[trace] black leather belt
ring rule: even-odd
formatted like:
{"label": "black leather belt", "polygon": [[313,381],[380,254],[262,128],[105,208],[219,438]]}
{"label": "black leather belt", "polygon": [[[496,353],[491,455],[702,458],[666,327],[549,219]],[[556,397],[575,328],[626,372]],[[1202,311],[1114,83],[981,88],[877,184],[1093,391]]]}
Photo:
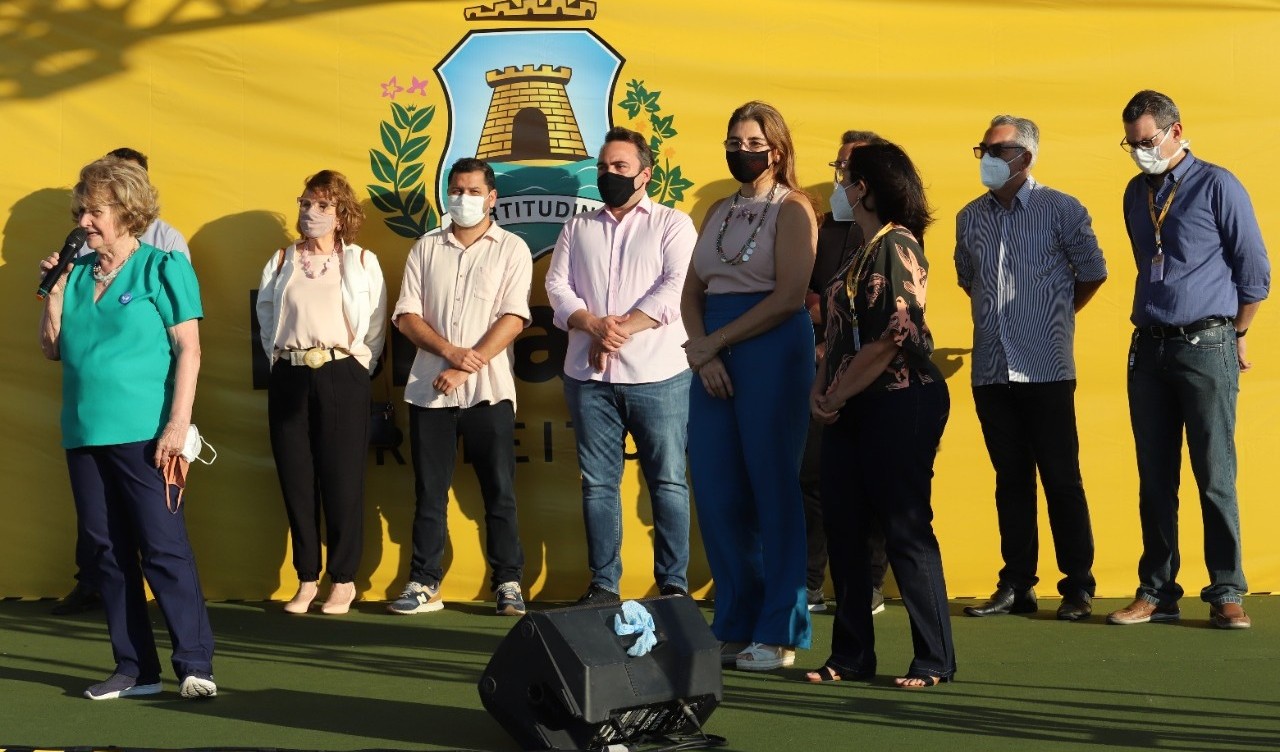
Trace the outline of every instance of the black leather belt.
{"label": "black leather belt", "polygon": [[1230,317],[1212,316],[1204,318],[1183,326],[1152,325],[1137,327],[1139,331],[1158,339],[1174,338],[1191,334],[1217,327],[1230,325],[1234,322]]}

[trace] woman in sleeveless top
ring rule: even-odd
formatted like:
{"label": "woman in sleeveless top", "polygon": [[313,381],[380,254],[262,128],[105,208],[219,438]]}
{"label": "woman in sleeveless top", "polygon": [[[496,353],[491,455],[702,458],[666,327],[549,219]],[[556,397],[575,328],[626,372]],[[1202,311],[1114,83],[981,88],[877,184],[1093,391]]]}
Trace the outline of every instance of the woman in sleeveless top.
{"label": "woman in sleeveless top", "polygon": [[272,365],[268,389],[268,418],[272,448],[289,522],[299,589],[284,611],[305,614],[316,597],[321,568],[320,527],[324,517],[331,591],[320,612],[334,615],[347,613],[357,594],[353,580],[361,557],[364,483],[370,412],[370,373],[383,348],[386,313],[386,288],[376,256],[351,242],[359,230],[364,214],[346,178],[326,169],[306,179],[296,227],[303,239],[272,256],[264,267],[257,302],[262,345]]}
{"label": "woman in sleeveless top", "polygon": [[895,144],[868,144],[852,151],[834,200],[848,199],[867,243],[854,253],[827,290],[828,310],[825,353],[810,395],[813,418],[825,424],[821,462],[821,492],[831,569],[837,600],[830,657],[822,667],[806,675],[810,682],[871,679],[876,673],[873,619],[866,606],[872,594],[866,531],[877,520],[886,537],[886,550],[910,620],[915,656],[906,674],[894,682],[900,688],[925,688],[952,679],[956,669],[940,550],[932,528],[931,489],[934,460],[949,413],[949,395],[942,375],[930,359],[934,343],[924,315],[929,268],[919,241],[931,219],[919,174],[907,155]]}
{"label": "woman in sleeveless top", "polygon": [[764,671],[792,665],[796,648],[808,648],[811,633],[805,586],[807,547],[798,475],[808,419],[805,397],[814,372],[813,332],[803,302],[815,255],[816,222],[813,208],[797,184],[791,137],[779,112],[767,104],[751,101],[731,114],[725,146],[729,171],[740,184],[732,195],[719,201],[704,220],[684,289],[681,314],[691,340],[685,345],[689,363],[697,376],[691,384],[689,426],[690,469],[705,550],[715,582],[715,615],[711,628],[722,644],[721,661],[744,670]]}

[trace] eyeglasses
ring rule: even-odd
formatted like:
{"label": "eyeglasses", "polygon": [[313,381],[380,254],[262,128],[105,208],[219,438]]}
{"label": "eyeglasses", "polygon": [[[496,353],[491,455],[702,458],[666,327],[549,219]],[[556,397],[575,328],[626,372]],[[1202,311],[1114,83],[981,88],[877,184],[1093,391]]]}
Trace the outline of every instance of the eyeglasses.
{"label": "eyeglasses", "polygon": [[732,152],[736,152],[742,150],[749,152],[761,152],[770,148],[770,144],[766,140],[758,138],[752,138],[745,141],[737,138],[729,138],[724,141],[723,145],[726,150]]}
{"label": "eyeglasses", "polygon": [[986,144],[980,143],[972,148],[975,158],[981,159],[986,153],[998,159],[1003,159],[1002,152],[1007,149],[1024,149],[1026,148],[1016,144],[1005,143],[995,144]]}
{"label": "eyeglasses", "polygon": [[298,197],[297,201],[299,208],[302,212],[310,212],[313,207],[322,213],[326,213],[332,208],[336,209],[336,203],[328,201],[320,200],[314,201],[304,197]]}
{"label": "eyeglasses", "polygon": [[828,162],[828,166],[834,169],[833,179],[838,184],[843,183],[846,175],[848,164],[848,160],[839,160],[839,161]]}
{"label": "eyeglasses", "polygon": [[1126,138],[1122,139],[1120,146],[1124,151],[1129,152],[1139,148],[1144,149],[1149,149],[1160,145],[1164,139],[1160,134],[1168,131],[1174,123],[1170,124],[1157,130],[1156,134],[1151,137],[1135,142],[1131,142]]}

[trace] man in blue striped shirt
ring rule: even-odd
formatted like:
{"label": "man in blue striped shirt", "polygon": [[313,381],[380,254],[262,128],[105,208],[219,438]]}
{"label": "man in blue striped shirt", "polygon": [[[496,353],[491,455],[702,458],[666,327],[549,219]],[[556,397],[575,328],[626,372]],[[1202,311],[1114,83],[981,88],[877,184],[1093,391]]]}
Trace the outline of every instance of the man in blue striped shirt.
{"label": "man in blue striped shirt", "polygon": [[1132,605],[1108,615],[1110,623],[1126,625],[1178,619],[1180,598],[1177,511],[1183,433],[1199,491],[1204,531],[1204,551],[1210,582],[1199,596],[1210,605],[1210,623],[1217,628],[1240,629],[1252,625],[1241,603],[1247,587],[1243,571],[1236,486],[1237,464],[1234,436],[1240,372],[1249,370],[1244,338],[1260,304],[1269,293],[1270,265],[1251,202],[1239,180],[1223,168],[1197,159],[1186,147],[1178,108],[1167,95],[1145,89],[1134,96],[1122,112],[1125,134],[1122,143],[1142,172],[1129,181],[1123,197],[1124,220],[1138,270],[1131,320],[1135,327],[1128,356],[1128,396],[1137,457],[1143,552],[1138,564],[1139,586]]}
{"label": "man in blue striped shirt", "polygon": [[1088,618],[1096,583],[1092,571],[1094,548],[1090,519],[1081,476],[1074,399],[1076,373],[1073,353],[1075,316],[1107,278],[1106,266],[1086,209],[1075,198],[1037,183],[1029,174],[1038,152],[1038,127],[1028,119],[1002,114],[994,118],[974,154],[981,159],[980,178],[988,191],[958,212],[955,262],[960,286],[970,295],[974,330],[972,380],[975,405],[996,477],[995,497],[1003,563],[995,592],[987,603],[964,609],[972,617],[1035,612],[1039,536],[1037,526],[1037,469],[1044,488],[1058,566],[1064,576],[1057,585],[1062,598],[1057,618],[1072,621]]}

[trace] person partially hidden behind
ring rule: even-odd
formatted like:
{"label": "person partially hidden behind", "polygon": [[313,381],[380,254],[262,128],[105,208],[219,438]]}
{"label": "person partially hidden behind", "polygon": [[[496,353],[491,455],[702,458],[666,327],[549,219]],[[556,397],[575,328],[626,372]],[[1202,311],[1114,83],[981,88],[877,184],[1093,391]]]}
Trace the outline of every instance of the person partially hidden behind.
{"label": "person partially hidden behind", "polygon": [[1248,587],[1243,573],[1237,489],[1236,415],[1240,373],[1251,368],[1245,350],[1246,334],[1261,303],[1269,293],[1270,265],[1251,202],[1239,180],[1225,169],[1196,158],[1185,143],[1178,108],[1168,96],[1148,89],[1137,93],[1122,111],[1125,135],[1120,145],[1130,153],[1141,172],[1129,181],[1123,197],[1124,220],[1138,270],[1131,319],[1134,326],[1128,357],[1128,395],[1139,477],[1139,513],[1143,543],[1135,601],[1107,617],[1111,624],[1127,625],[1179,619],[1182,588],[1177,582],[1180,562],[1177,521],[1183,434],[1199,491],[1209,583],[1199,596],[1210,605],[1210,624],[1222,629],[1243,629],[1252,625],[1241,600]]}

